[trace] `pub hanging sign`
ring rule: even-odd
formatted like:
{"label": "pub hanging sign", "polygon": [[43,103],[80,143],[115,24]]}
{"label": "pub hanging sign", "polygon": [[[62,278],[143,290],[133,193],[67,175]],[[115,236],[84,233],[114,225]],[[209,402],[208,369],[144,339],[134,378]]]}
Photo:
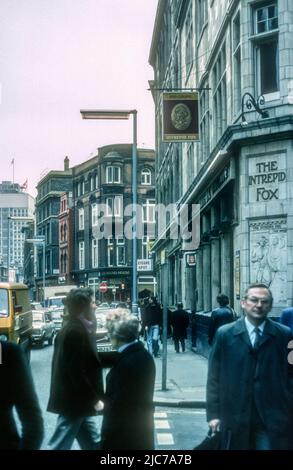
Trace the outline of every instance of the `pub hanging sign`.
{"label": "pub hanging sign", "polygon": [[198,92],[188,92],[182,93],[170,92],[165,92],[163,95],[163,133],[162,140],[165,142],[182,142],[199,141],[199,129],[198,106]]}

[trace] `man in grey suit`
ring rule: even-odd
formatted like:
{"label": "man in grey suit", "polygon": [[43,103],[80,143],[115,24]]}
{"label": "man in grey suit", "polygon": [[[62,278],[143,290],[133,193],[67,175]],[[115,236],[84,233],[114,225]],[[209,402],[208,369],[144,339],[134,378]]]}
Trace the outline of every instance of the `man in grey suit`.
{"label": "man in grey suit", "polygon": [[288,361],[288,344],[292,337],[291,331],[286,327],[267,318],[273,303],[272,292],[263,284],[252,284],[247,289],[241,302],[245,316],[233,323],[222,326],[217,332],[210,354],[207,387],[207,416],[208,424],[213,432],[221,430],[221,448],[255,450],[290,449],[292,445],[292,427],[293,383],[292,366]]}

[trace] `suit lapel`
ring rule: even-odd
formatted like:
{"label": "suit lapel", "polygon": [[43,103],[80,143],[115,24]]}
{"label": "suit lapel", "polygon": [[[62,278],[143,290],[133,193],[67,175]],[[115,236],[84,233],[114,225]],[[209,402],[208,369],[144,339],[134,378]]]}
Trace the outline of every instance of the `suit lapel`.
{"label": "suit lapel", "polygon": [[275,326],[273,321],[269,319],[266,319],[265,325],[262,336],[261,335],[259,346],[260,347],[272,336],[276,336],[276,332],[277,330]]}
{"label": "suit lapel", "polygon": [[235,322],[234,329],[234,336],[239,336],[244,343],[250,348],[251,348],[251,344],[247,329],[245,325],[245,322],[243,317]]}
{"label": "suit lapel", "polygon": [[[234,327],[234,334],[235,336],[239,335],[239,336],[250,348],[252,347],[248,333],[245,323],[244,318],[240,318],[242,319],[237,320]],[[260,340],[259,347],[261,347],[271,336],[275,336],[277,331],[276,326],[275,326],[273,321],[269,319],[266,319],[266,321],[263,333]]]}

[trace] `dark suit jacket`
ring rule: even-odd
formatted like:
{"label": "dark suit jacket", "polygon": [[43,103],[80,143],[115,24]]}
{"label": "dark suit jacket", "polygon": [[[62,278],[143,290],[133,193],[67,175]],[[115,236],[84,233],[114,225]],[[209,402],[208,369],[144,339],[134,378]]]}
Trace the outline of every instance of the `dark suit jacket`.
{"label": "dark suit jacket", "polygon": [[233,312],[230,307],[226,306],[227,307],[220,307],[213,310],[211,316],[209,326],[208,337],[208,341],[211,346],[212,343],[215,335],[218,328],[228,323],[230,323],[234,321],[234,317]]}
{"label": "dark suit jacket", "polygon": [[153,399],[155,376],[155,366],[153,358],[144,347],[140,341],[124,349],[123,353],[118,353],[118,361],[110,371],[107,378],[104,414],[101,433],[102,446],[100,447],[104,450],[122,449],[127,450],[150,450],[154,449]]}
{"label": "dark suit jacket", "polygon": [[[0,342],[0,346],[2,350],[2,364],[0,364],[0,449],[22,449],[27,450],[31,449],[35,450],[40,448],[43,438],[43,422],[40,409],[35,391],[31,374],[26,358],[20,346],[10,342]],[[21,436],[18,434],[12,411],[15,406],[19,417],[22,429]]]}
{"label": "dark suit jacket", "polygon": [[207,387],[207,420],[218,418],[222,420],[223,445],[227,434],[231,431],[231,449],[249,449],[249,437],[251,421],[251,415],[254,390],[257,409],[269,433],[272,449],[286,449],[290,447],[290,442],[292,419],[293,391],[292,380],[292,367],[288,362],[288,343],[292,337],[290,330],[286,327],[267,318],[258,353],[253,352],[245,323],[243,318],[235,322],[220,328],[217,332],[213,346],[210,353]]}
{"label": "dark suit jacket", "polygon": [[90,336],[82,323],[78,319],[71,320],[61,329],[56,338],[54,348],[54,352],[52,364],[51,387],[48,407],[48,411],[71,417],[84,417],[97,414],[94,407],[98,400],[103,399],[103,391],[102,370],[100,361]]}

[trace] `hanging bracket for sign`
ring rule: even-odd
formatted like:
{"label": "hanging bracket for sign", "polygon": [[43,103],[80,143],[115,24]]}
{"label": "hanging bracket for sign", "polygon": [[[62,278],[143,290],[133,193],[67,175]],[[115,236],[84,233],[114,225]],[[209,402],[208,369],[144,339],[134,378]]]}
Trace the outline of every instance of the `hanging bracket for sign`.
{"label": "hanging bracket for sign", "polygon": [[190,88],[170,88],[166,87],[162,88],[152,87],[154,88],[148,88],[148,91],[159,91],[168,92],[177,91],[175,92],[182,91],[190,91],[188,92],[197,91],[210,91],[211,89],[210,87],[206,87]]}
{"label": "hanging bracket for sign", "polygon": [[163,133],[162,140],[165,142],[184,142],[199,141],[199,118],[198,114],[199,110],[198,108],[199,92],[173,92],[165,92],[162,94],[163,98],[163,127],[162,125]]}

